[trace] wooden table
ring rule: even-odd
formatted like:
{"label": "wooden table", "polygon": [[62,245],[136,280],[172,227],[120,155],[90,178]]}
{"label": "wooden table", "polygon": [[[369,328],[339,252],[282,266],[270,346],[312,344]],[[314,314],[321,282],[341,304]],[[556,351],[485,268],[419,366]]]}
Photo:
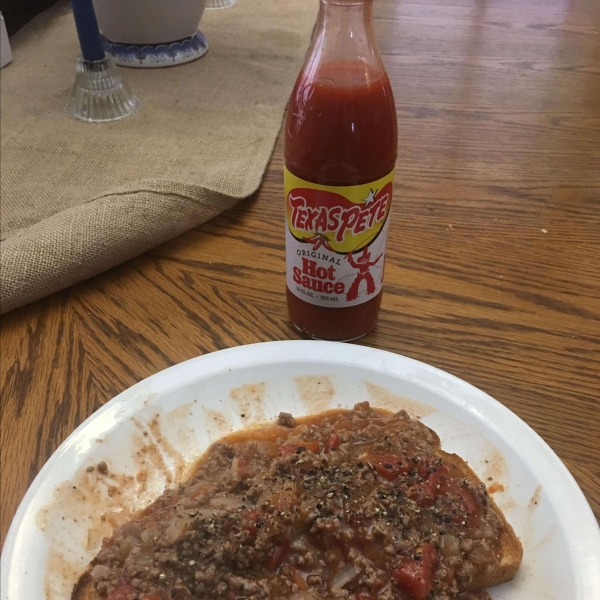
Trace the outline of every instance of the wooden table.
{"label": "wooden table", "polygon": [[[600,518],[600,22],[597,0],[376,0],[377,32],[397,100],[400,136],[394,215],[391,230],[383,305],[377,329],[359,342],[416,358],[453,373],[488,392],[530,424],[567,464]],[[5,316],[2,333],[2,540],[24,492],[49,456],[75,427],[114,395],[153,373],[194,356],[240,344],[298,337],[288,322],[285,300],[282,146],[279,141],[259,193],[219,218],[109,272]]]}

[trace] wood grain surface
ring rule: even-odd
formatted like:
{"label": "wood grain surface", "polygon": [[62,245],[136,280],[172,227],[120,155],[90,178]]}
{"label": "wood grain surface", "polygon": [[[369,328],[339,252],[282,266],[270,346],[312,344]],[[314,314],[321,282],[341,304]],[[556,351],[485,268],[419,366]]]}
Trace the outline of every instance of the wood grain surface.
{"label": "wood grain surface", "polygon": [[[600,18],[597,0],[376,0],[376,31],[396,96],[400,133],[395,196],[382,310],[377,328],[359,343],[407,355],[444,369],[483,389],[519,415],[549,443],[576,478],[600,518]],[[278,141],[261,189],[256,195],[202,227],[91,280],[7,315],[3,320],[1,346],[2,541],[25,490],[53,451],[79,423],[119,392],[159,370],[198,355],[235,345],[298,337],[288,321],[285,299],[282,146]]]}

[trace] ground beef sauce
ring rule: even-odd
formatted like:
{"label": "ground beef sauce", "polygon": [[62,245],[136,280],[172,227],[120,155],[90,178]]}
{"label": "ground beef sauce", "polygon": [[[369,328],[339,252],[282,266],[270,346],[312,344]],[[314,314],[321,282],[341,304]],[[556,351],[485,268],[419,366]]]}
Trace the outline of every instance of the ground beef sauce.
{"label": "ground beef sauce", "polygon": [[466,592],[475,573],[496,567],[499,559],[498,539],[504,523],[489,505],[486,487],[470,485],[435,455],[437,435],[403,411],[394,415],[371,408],[366,402],[349,411],[335,411],[297,422],[290,414],[281,414],[278,424],[238,433],[212,446],[190,481],[170,490],[105,541],[91,571],[97,594],[109,600],[151,600],[194,599],[227,600],[254,599],[317,600],[325,598],[359,600],[489,600],[485,591]]}

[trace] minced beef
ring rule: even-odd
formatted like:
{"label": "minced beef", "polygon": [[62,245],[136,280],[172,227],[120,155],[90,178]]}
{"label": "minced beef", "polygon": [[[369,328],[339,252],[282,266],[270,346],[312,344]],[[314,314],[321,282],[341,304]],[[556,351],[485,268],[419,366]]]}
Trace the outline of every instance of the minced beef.
{"label": "minced beef", "polygon": [[471,485],[436,456],[437,435],[402,411],[392,416],[362,403],[350,411],[336,411],[297,422],[291,415],[282,412],[276,425],[240,433],[212,446],[189,482],[168,491],[105,542],[90,571],[98,594],[110,600],[157,600],[186,599],[235,600],[320,600],[325,598],[355,600],[484,600],[490,597],[484,591],[469,591],[474,574],[495,567],[499,558],[498,538],[504,524],[488,505],[486,487]]}
{"label": "minced beef", "polygon": [[278,424],[285,427],[292,428],[296,428],[296,421],[293,416],[289,413],[281,412],[278,418]]}

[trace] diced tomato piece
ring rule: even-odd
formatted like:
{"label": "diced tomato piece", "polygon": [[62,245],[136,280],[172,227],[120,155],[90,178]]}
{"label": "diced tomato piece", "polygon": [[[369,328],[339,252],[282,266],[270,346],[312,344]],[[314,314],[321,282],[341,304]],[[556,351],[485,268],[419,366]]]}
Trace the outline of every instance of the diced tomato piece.
{"label": "diced tomato piece", "polygon": [[[430,506],[435,500],[439,496],[449,495],[455,497],[463,505],[465,510],[470,517],[474,517],[478,513],[479,507],[476,499],[470,490],[461,484],[460,480],[451,478],[449,468],[442,464],[435,464],[431,465],[427,460],[419,464],[418,473],[424,481],[412,487],[409,491],[409,496],[413,499],[421,506]],[[463,515],[457,515],[454,521],[459,521],[463,519]]]}
{"label": "diced tomato piece", "polygon": [[154,593],[150,594],[147,594],[142,596],[140,600],[164,600],[163,597],[158,594]]}
{"label": "diced tomato piece", "polygon": [[421,507],[431,506],[438,496],[445,493],[449,474],[448,468],[444,464],[432,465],[426,460],[419,465],[418,472],[423,480],[421,483],[416,484],[409,489],[409,496]]}
{"label": "diced tomato piece", "polygon": [[279,543],[275,548],[272,553],[269,557],[267,561],[267,568],[272,571],[275,571],[283,562],[289,548],[289,541],[285,538],[279,542]]}
{"label": "diced tomato piece", "polygon": [[426,481],[425,482],[412,486],[408,491],[408,496],[413,500],[421,507],[429,507],[434,503],[439,491],[435,489],[435,485],[430,482]]}
{"label": "diced tomato piece", "polygon": [[416,549],[412,556],[404,558],[392,571],[392,577],[402,591],[411,595],[416,600],[425,600],[429,594],[433,586],[435,572],[437,564],[437,555],[435,547],[430,543],[426,542],[423,545]]}
{"label": "diced tomato piece", "polygon": [[457,480],[454,479],[449,481],[445,487],[445,492],[450,495],[456,497],[460,503],[464,506],[465,510],[470,517],[476,516],[479,510],[479,507],[476,499],[469,489],[465,487]]}
{"label": "diced tomato piece", "polygon": [[407,457],[393,454],[386,454],[384,455],[373,455],[368,460],[373,466],[378,474],[389,481],[393,481],[403,474],[407,473],[411,468],[411,463]]}
{"label": "diced tomato piece", "polygon": [[308,589],[308,586],[304,578],[304,577],[300,571],[296,569],[293,569],[292,578],[293,578],[293,582],[297,585],[299,589],[304,591]]}
{"label": "diced tomato piece", "polygon": [[222,528],[225,533],[229,534],[234,528],[234,522],[230,519],[229,519],[223,524]]}
{"label": "diced tomato piece", "polygon": [[417,471],[420,477],[425,480],[430,481],[437,485],[444,482],[449,476],[449,470],[447,466],[441,463],[439,464],[432,464],[428,461],[422,461],[419,465]]}
{"label": "diced tomato piece", "polygon": [[259,519],[259,512],[255,510],[245,510],[242,514],[241,522],[241,526],[242,530],[248,531],[252,537],[256,537],[258,533],[257,523]]}
{"label": "diced tomato piece", "polygon": [[114,588],[112,592],[108,595],[106,600],[128,600],[128,595],[132,593],[135,590],[130,582],[121,582]]}
{"label": "diced tomato piece", "polygon": [[305,442],[301,445],[283,445],[279,446],[279,451],[281,456],[286,456],[294,454],[299,454],[307,450],[312,452],[316,454],[320,451],[320,446],[318,441],[313,441],[309,442]]}
{"label": "diced tomato piece", "polygon": [[337,433],[332,433],[329,438],[325,445],[324,452],[328,453],[339,448],[341,442],[340,437]]}

